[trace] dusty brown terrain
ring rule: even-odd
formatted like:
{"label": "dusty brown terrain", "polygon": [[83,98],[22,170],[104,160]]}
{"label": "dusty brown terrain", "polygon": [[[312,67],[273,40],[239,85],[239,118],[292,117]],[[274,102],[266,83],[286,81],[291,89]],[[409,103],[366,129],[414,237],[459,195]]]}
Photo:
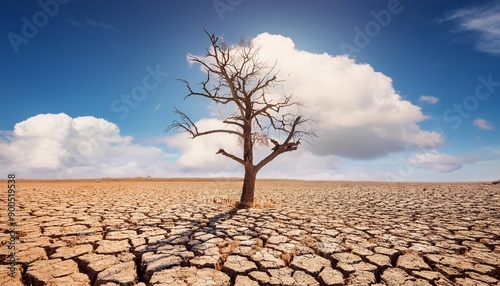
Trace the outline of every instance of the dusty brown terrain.
{"label": "dusty brown terrain", "polygon": [[[0,197],[1,210],[0,285],[193,285],[500,285],[500,185],[485,184],[365,183],[285,181],[258,181],[256,197],[267,207],[247,210],[234,210],[226,203],[238,199],[241,182],[235,180],[89,180],[85,181],[16,181],[18,208],[15,213],[17,238],[16,262],[19,270],[15,279],[8,277],[8,232],[6,195]],[[266,197],[274,200],[271,207]],[[1,182],[6,193],[6,181]]]}

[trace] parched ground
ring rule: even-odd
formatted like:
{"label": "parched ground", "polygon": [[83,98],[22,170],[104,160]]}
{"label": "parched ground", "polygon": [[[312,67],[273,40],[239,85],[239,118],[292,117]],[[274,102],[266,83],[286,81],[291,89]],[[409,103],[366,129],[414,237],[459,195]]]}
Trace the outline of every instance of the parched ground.
{"label": "parched ground", "polygon": [[264,180],[258,182],[256,196],[262,208],[234,210],[229,204],[240,197],[241,180],[143,180],[16,181],[17,199],[16,221],[17,243],[16,260],[18,271],[15,279],[8,277],[8,241],[6,180],[1,182],[6,193],[0,197],[1,224],[0,245],[0,285],[107,285],[165,286],[170,285],[389,285],[500,285],[500,185],[479,184],[319,182]]}

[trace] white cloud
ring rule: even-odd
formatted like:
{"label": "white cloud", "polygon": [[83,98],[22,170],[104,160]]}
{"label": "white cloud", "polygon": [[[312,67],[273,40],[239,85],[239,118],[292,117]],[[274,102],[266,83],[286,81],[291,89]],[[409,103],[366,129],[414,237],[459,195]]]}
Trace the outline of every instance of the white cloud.
{"label": "white cloud", "polygon": [[159,148],[140,145],[132,143],[133,138],[128,136],[121,136],[119,128],[114,124],[102,119],[89,116],[72,118],[64,113],[58,114],[40,114],[16,124],[13,131],[9,132],[0,139],[0,163],[1,169],[15,171],[23,178],[64,178],[87,177],[113,177],[152,176],[166,176],[171,168],[165,159],[167,155]]}
{"label": "white cloud", "polygon": [[83,26],[82,25],[82,24],[70,18],[66,19],[73,25],[79,27]]}
{"label": "white cloud", "polygon": [[423,95],[419,97],[419,101],[422,102],[430,104],[435,104],[439,102],[439,98],[433,96]]}
{"label": "white cloud", "polygon": [[98,22],[94,19],[90,18],[87,18],[86,21],[87,24],[93,27],[96,27],[104,29],[110,31],[118,33],[123,34],[123,31],[120,30],[109,24],[102,22]]}
{"label": "white cloud", "polygon": [[473,121],[473,123],[474,125],[483,130],[492,130],[494,129],[492,123],[488,121],[481,118],[478,118]]}
{"label": "white cloud", "polygon": [[476,46],[477,50],[495,55],[500,55],[500,3],[497,2],[485,5],[471,8],[466,8],[455,11],[447,16],[443,21],[448,21],[452,20],[457,22],[457,27],[458,31],[473,32],[477,34]]}
{"label": "white cloud", "polygon": [[408,160],[409,163],[415,166],[420,167],[425,169],[429,169],[445,173],[454,171],[462,168],[465,164],[474,162],[476,159],[470,156],[457,156],[441,153],[435,150],[431,150],[431,151],[423,153],[417,154],[412,155]]}
{"label": "white cloud", "polygon": [[[89,25],[90,26],[104,29],[113,32],[117,33],[124,34],[124,32],[107,23],[101,22],[99,22],[92,18],[87,18],[84,23],[82,23],[73,19],[69,18],[66,19],[73,25],[77,27],[81,27],[85,24]],[[112,45],[118,48],[122,48],[122,46],[118,45]]]}
{"label": "white cloud", "polygon": [[284,79],[283,90],[301,99],[308,106],[302,110],[306,115],[315,119],[318,123],[317,130],[318,137],[309,151],[321,155],[337,155],[349,158],[366,159],[383,156],[390,153],[404,150],[409,146],[424,148],[433,148],[443,143],[443,137],[439,133],[420,130],[418,123],[426,119],[419,107],[404,99],[394,90],[391,79],[383,74],[374,70],[370,65],[357,63],[346,56],[333,56],[326,54],[316,54],[296,49],[292,39],[283,36],[264,33],[257,36],[253,42],[260,47],[259,54],[262,60],[266,61],[271,65],[276,61],[280,79]]}
{"label": "white cloud", "polygon": [[154,111],[152,112],[156,113],[162,106],[162,102],[158,102],[155,106]]}

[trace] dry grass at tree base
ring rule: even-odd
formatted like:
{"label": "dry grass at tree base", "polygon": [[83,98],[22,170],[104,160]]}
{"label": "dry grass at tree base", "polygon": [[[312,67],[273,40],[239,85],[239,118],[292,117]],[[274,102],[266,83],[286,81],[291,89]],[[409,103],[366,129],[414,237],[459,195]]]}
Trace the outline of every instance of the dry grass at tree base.
{"label": "dry grass at tree base", "polygon": [[[220,204],[228,206],[234,208],[239,208],[240,206],[240,201],[229,198],[211,198],[213,199],[206,201],[215,204]],[[251,207],[252,208],[270,208],[275,206],[275,201],[269,198],[265,198],[267,199],[256,199]]]}

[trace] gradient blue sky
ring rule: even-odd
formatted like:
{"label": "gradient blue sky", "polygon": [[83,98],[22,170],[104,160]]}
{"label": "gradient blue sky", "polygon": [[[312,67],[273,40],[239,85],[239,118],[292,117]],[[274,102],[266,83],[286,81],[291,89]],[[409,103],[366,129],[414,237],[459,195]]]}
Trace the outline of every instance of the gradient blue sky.
{"label": "gradient blue sky", "polygon": [[[297,166],[286,171],[287,160],[269,165],[262,176],[319,179],[435,181],[498,180],[500,167],[500,32],[500,4],[495,1],[309,1],[253,1],[249,0],[185,1],[69,1],[43,0],[38,1],[0,1],[0,26],[2,38],[0,49],[0,145],[0,165],[5,172],[18,172],[20,177],[46,177],[51,178],[125,176],[238,176],[242,170],[224,163],[227,159],[214,156],[215,150],[207,150],[221,164],[219,169],[210,169],[202,164],[189,166],[179,161],[185,151],[176,144],[165,145],[165,129],[174,118],[173,105],[190,113],[195,121],[212,116],[205,100],[182,100],[187,91],[178,78],[196,82],[203,76],[198,67],[188,65],[187,54],[203,54],[209,43],[203,29],[221,36],[229,43],[237,43],[241,36],[251,38],[263,33],[283,36],[292,40],[296,49],[312,54],[326,54],[334,58],[346,53],[346,45],[356,48],[349,55],[357,65],[366,64],[392,80],[392,86],[401,99],[419,107],[427,119],[417,122],[420,130],[442,134],[442,143],[426,148],[410,144],[403,150],[391,150],[370,156],[352,156],[342,152],[314,153],[314,143],[299,164],[321,166],[312,174],[302,174]],[[70,130],[59,137],[52,137],[59,127],[78,118],[87,125],[110,123],[106,130],[116,138],[99,153],[80,146],[90,133],[79,134],[73,143]],[[134,108],[128,108],[120,99],[123,94],[130,94],[136,86],[143,86],[143,80],[153,69],[161,72],[160,82],[148,81],[153,87]],[[365,31],[375,21],[374,14],[393,9],[390,21],[378,27],[363,45],[356,44],[360,30]],[[52,156],[47,144],[57,142]],[[26,20],[37,28],[35,32],[26,27]],[[371,141],[353,143],[369,146]],[[155,170],[145,171],[148,166],[155,166]],[[47,16],[42,6],[52,14]]]}

